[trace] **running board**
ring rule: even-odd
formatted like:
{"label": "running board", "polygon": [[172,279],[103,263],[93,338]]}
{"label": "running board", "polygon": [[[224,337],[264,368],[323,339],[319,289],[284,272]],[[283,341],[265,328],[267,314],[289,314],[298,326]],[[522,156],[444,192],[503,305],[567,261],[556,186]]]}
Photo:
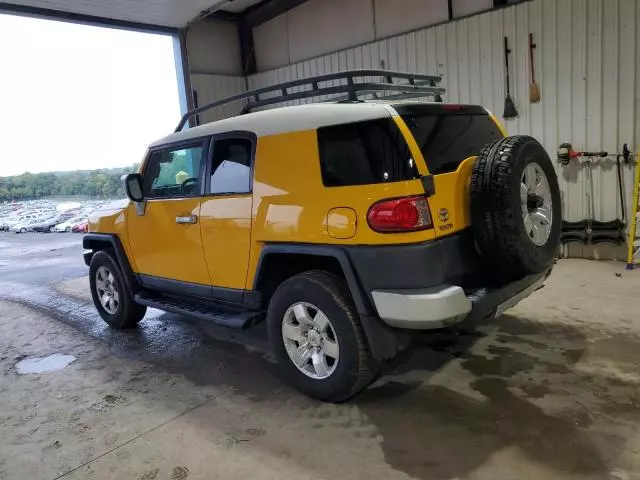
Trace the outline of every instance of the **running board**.
{"label": "running board", "polygon": [[187,300],[164,296],[160,294],[150,293],[141,294],[137,293],[134,298],[135,302],[150,307],[155,308],[175,314],[182,315],[207,321],[230,328],[245,329],[250,327],[262,319],[263,312],[250,310],[238,310],[211,304],[205,304]]}

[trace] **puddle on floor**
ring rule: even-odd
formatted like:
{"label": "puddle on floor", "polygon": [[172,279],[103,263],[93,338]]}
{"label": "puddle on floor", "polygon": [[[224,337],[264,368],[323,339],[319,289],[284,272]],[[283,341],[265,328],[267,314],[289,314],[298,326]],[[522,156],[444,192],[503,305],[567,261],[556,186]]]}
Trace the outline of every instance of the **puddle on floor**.
{"label": "puddle on floor", "polygon": [[61,370],[65,368],[77,359],[73,355],[54,354],[49,356],[40,358],[30,358],[19,361],[15,365],[18,375],[50,372]]}

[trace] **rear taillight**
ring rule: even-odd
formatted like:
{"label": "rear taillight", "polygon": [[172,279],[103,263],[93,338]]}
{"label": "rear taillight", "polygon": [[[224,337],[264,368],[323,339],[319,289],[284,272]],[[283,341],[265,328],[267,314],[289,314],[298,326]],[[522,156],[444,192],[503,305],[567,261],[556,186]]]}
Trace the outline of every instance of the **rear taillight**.
{"label": "rear taillight", "polygon": [[405,232],[421,230],[432,228],[432,222],[426,197],[420,196],[386,200],[376,203],[370,207],[367,217],[369,226],[375,231],[383,233],[401,232]]}

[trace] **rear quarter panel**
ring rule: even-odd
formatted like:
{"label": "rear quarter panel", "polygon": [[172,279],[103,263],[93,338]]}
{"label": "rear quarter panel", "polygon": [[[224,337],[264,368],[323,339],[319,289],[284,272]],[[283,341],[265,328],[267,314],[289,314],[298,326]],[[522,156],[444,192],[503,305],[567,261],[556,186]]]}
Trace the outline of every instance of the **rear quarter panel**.
{"label": "rear quarter panel", "polygon": [[[377,245],[422,242],[436,237],[433,229],[407,233],[381,234],[370,229],[367,222],[367,213],[372,204],[383,199],[423,194],[424,190],[420,180],[383,184],[326,188],[322,181],[316,129],[258,138],[254,171],[254,187],[252,244],[247,285],[252,285],[262,246],[267,243],[284,242],[336,245]],[[350,238],[334,238],[328,234],[327,218],[329,211],[337,207],[351,208],[355,213],[355,234]]]}

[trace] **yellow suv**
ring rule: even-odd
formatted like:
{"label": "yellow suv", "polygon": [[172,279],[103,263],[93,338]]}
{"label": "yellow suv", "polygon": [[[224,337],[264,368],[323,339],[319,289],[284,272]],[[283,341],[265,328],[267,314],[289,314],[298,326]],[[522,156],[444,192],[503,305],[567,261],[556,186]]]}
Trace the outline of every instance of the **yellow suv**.
{"label": "yellow suv", "polygon": [[[347,92],[348,99],[258,111],[183,130],[186,121],[210,106],[187,113],[176,132],[152,144],[138,172],[122,178],[129,198],[92,215],[83,241],[94,303],[103,319],[114,328],[133,327],[142,319],[148,306],[242,329],[266,320],[272,349],[287,379],[306,394],[326,401],[344,401],[374,381],[383,363],[411,344],[412,333],[498,315],[541,287],[550,270],[559,244],[561,220],[560,194],[554,168],[543,147],[530,136],[507,137],[493,116],[483,107],[407,100],[412,97],[441,96],[434,77],[388,72],[367,71],[342,74],[352,80],[335,85],[335,76],[312,79],[307,90],[298,84],[272,87],[283,95],[264,98],[265,90],[234,97],[261,107],[285,100]],[[356,95],[384,91],[377,100],[361,101]],[[374,81],[358,81],[364,74],[379,75]]]}

